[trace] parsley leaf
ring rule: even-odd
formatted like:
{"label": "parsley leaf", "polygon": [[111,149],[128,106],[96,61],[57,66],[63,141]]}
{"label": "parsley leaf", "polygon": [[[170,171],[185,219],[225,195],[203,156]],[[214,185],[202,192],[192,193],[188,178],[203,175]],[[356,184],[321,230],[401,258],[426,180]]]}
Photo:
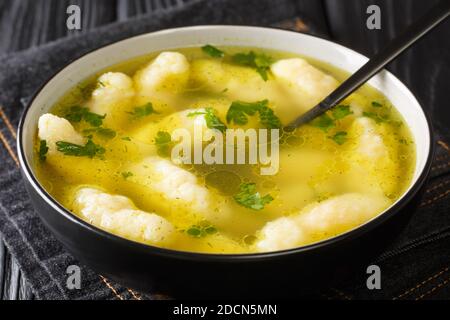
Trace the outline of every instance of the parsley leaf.
{"label": "parsley leaf", "polygon": [[91,133],[96,133],[101,136],[107,139],[111,139],[115,137],[116,136],[116,132],[114,130],[107,128],[101,127],[97,127],[99,128],[94,128],[84,129],[83,132],[88,134]]}
{"label": "parsley leaf", "polygon": [[330,139],[331,139],[339,145],[341,145],[346,142],[347,138],[347,132],[343,131],[340,131],[338,132],[332,136],[327,137]]}
{"label": "parsley leaf", "polygon": [[214,226],[210,225],[193,225],[187,229],[186,232],[189,236],[195,237],[197,238],[204,237],[210,234],[213,234],[217,232],[217,230]]}
{"label": "parsley leaf", "polygon": [[353,114],[353,111],[350,110],[350,106],[348,105],[339,105],[334,108],[333,107],[332,114],[334,119],[337,120],[341,119],[347,116],[348,115]]}
{"label": "parsley leaf", "polygon": [[238,53],[232,56],[232,61],[237,64],[241,65],[248,66],[255,69],[260,75],[264,81],[268,81],[268,76],[267,72],[268,72],[273,61],[273,60],[270,56],[263,54],[258,54],[252,51],[248,53]]}
{"label": "parsley leaf", "polygon": [[274,198],[270,194],[264,195],[266,196],[261,196],[259,192],[256,191],[256,183],[242,183],[240,186],[240,192],[233,197],[236,202],[241,205],[248,208],[255,210],[262,210],[266,204],[270,203]]}
{"label": "parsley leaf", "polygon": [[84,120],[90,124],[95,127],[98,127],[102,125],[102,122],[106,115],[107,114],[103,115],[104,116],[98,114],[87,111],[86,111],[84,115]]}
{"label": "parsley leaf", "polygon": [[317,127],[325,132],[328,132],[328,130],[334,127],[335,127],[335,121],[329,116],[326,113],[314,119],[311,123],[313,126]]}
{"label": "parsley leaf", "polygon": [[38,152],[40,161],[45,161],[46,159],[46,155],[49,149],[47,145],[46,140],[40,140],[39,150]]}
{"label": "parsley leaf", "polygon": [[251,103],[247,102],[237,101],[232,102],[227,112],[226,119],[227,123],[233,122],[238,125],[244,125],[248,123],[247,115],[254,115],[261,107],[267,100]]}
{"label": "parsley leaf", "polygon": [[273,110],[271,109],[266,105],[262,106],[259,110],[260,123],[265,127],[269,129],[280,129],[282,126],[280,119],[275,115]]}
{"label": "parsley leaf", "polygon": [[363,116],[373,119],[377,124],[384,122],[388,122],[387,121],[389,118],[389,116],[385,115],[380,115],[376,113],[370,112],[363,112]]}
{"label": "parsley leaf", "polygon": [[136,119],[144,117],[154,113],[157,114],[159,114],[153,108],[152,102],[151,104],[150,102],[140,107],[135,107],[132,112],[126,112],[129,113],[131,115]]}
{"label": "parsley leaf", "polygon": [[238,125],[244,125],[248,123],[248,116],[253,116],[258,112],[261,124],[265,127],[270,129],[281,128],[281,122],[278,117],[274,114],[273,110],[268,107],[268,100],[261,100],[263,101],[253,102],[253,103],[238,101],[234,101],[227,112],[226,119],[227,123],[233,122]]}
{"label": "parsley leaf", "polygon": [[57,150],[68,156],[86,156],[92,158],[97,155],[105,154],[105,149],[99,145],[95,144],[90,138],[84,146],[68,142],[62,141],[56,142]]}
{"label": "parsley leaf", "polygon": [[226,131],[227,127],[226,126],[215,114],[215,112],[213,108],[206,108],[205,120],[208,128],[212,129],[216,129],[222,132],[222,133]]}
{"label": "parsley leaf", "polygon": [[372,101],[371,103],[372,107],[379,108],[383,106],[382,104],[376,101]]}
{"label": "parsley leaf", "polygon": [[132,172],[128,171],[126,172],[122,172],[121,174],[124,179],[128,179],[126,178],[130,177],[134,175]]}
{"label": "parsley leaf", "polygon": [[83,118],[85,110],[86,109],[79,106],[72,106],[70,109],[69,113],[67,113],[64,117],[71,122],[80,122]]}
{"label": "parsley leaf", "polygon": [[190,112],[187,116],[189,117],[193,117],[199,115],[204,115],[207,127],[211,129],[216,129],[222,132],[223,133],[225,132],[227,128],[225,124],[216,116],[215,111],[213,108],[205,108],[205,111],[198,111]]}
{"label": "parsley leaf", "polygon": [[158,131],[156,136],[155,139],[155,143],[157,147],[157,151],[159,155],[165,157],[169,156],[170,152],[171,142],[171,134],[165,131]]}
{"label": "parsley leaf", "polygon": [[216,58],[220,58],[224,57],[225,53],[219,49],[211,45],[207,44],[201,48],[203,52],[204,52],[210,56]]}
{"label": "parsley leaf", "polygon": [[97,127],[101,126],[106,115],[101,115],[94,113],[90,112],[88,108],[77,106],[72,106],[69,111],[64,117],[71,122],[79,122],[83,120],[95,127]]}

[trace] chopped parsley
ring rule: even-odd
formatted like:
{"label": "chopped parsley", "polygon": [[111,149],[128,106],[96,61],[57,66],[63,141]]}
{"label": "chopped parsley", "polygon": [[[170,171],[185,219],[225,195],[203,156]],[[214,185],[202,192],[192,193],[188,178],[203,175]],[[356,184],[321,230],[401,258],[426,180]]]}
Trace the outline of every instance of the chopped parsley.
{"label": "chopped parsley", "polygon": [[214,226],[210,225],[193,225],[187,229],[186,232],[189,236],[195,237],[197,238],[204,237],[208,235],[213,234],[217,232],[217,230]]}
{"label": "chopped parsley", "polygon": [[383,105],[380,103],[376,101],[372,101],[371,104],[371,106],[377,108],[381,108]]}
{"label": "chopped parsley", "polygon": [[205,111],[196,111],[192,112],[187,115],[189,117],[194,117],[198,115],[204,115],[207,127],[211,129],[216,129],[222,132],[223,133],[225,132],[227,128],[225,124],[216,116],[215,111],[213,108],[205,108]]}
{"label": "chopped parsley", "polygon": [[247,102],[237,101],[233,101],[227,113],[226,118],[227,123],[233,122],[238,125],[244,125],[248,123],[248,116],[252,116],[258,113],[259,115],[260,122],[265,128],[272,129],[281,128],[281,122],[278,117],[274,114],[273,110],[268,107],[268,100],[264,100],[260,101],[251,103]]}
{"label": "chopped parsley", "polygon": [[265,128],[272,129],[277,129],[281,128],[282,125],[280,119],[275,115],[273,110],[271,109],[266,105],[259,109],[260,124],[261,123]]}
{"label": "chopped parsley", "polygon": [[106,115],[101,115],[94,113],[90,112],[88,108],[83,107],[79,106],[72,106],[69,111],[64,117],[71,122],[79,122],[83,120],[87,122],[94,127],[98,127],[101,126]]}
{"label": "chopped parsley", "polygon": [[157,151],[159,155],[165,157],[169,156],[170,152],[171,144],[171,134],[165,131],[158,131],[158,132],[155,138],[155,143],[157,147]]}
{"label": "chopped parsley", "polygon": [[103,138],[110,139],[114,138],[116,136],[116,132],[114,130],[107,128],[101,127],[97,127],[99,128],[91,128],[83,130],[83,132],[88,134],[93,133],[95,133],[103,137]]}
{"label": "chopped parsley", "polygon": [[236,202],[241,205],[250,209],[257,210],[262,210],[266,204],[270,203],[274,198],[270,194],[264,195],[266,196],[261,196],[259,192],[256,191],[256,183],[242,183],[240,186],[240,192],[233,197]]}
{"label": "chopped parsley", "polygon": [[46,160],[46,156],[49,149],[47,145],[46,140],[40,140],[39,149],[39,151],[38,152],[40,161],[44,161]]}
{"label": "chopped parsley", "polygon": [[130,177],[134,175],[132,172],[128,171],[126,172],[122,172],[121,174],[124,179],[128,179],[126,178]]}
{"label": "chopped parsley", "polygon": [[154,113],[157,114],[159,113],[154,110],[152,103],[149,102],[149,103],[139,107],[135,107],[132,112],[126,112],[128,113],[135,119],[143,118],[144,117]]}
{"label": "chopped parsley", "polygon": [[353,114],[353,111],[350,110],[350,106],[348,105],[339,105],[332,109],[332,115],[335,120],[338,120],[343,118],[347,116],[348,115]]}
{"label": "chopped parsley", "polygon": [[335,120],[331,118],[328,114],[325,113],[320,116],[312,120],[311,124],[315,127],[316,127],[324,131],[324,132],[328,132],[328,130],[334,127],[335,127]]}
{"label": "chopped parsley", "polygon": [[232,61],[237,64],[250,67],[255,69],[260,75],[264,81],[268,81],[268,72],[273,61],[273,60],[270,56],[263,54],[256,53],[252,51],[246,53],[238,53],[232,56]]}
{"label": "chopped parsley", "polygon": [[336,120],[340,120],[354,112],[350,110],[350,105],[338,105],[331,110],[331,116],[326,113],[325,113],[311,121],[311,125],[312,125],[326,132],[332,128],[336,126]]}
{"label": "chopped parsley", "polygon": [[120,138],[125,141],[131,141],[131,138],[127,136]]}
{"label": "chopped parsley", "polygon": [[225,53],[219,49],[211,45],[207,44],[201,48],[203,52],[204,52],[210,56],[216,58],[220,58],[224,57]]}
{"label": "chopped parsley", "polygon": [[332,136],[327,137],[333,140],[333,141],[339,145],[341,145],[346,142],[347,138],[347,132],[343,131],[340,131],[336,133]]}
{"label": "chopped parsley", "polygon": [[77,157],[85,156],[91,158],[95,156],[105,154],[105,149],[99,145],[95,144],[90,138],[84,146],[64,141],[60,141],[56,142],[57,150],[68,156],[79,156]]}
{"label": "chopped parsley", "polygon": [[373,119],[377,124],[381,123],[386,122],[388,121],[389,117],[388,115],[380,115],[376,113],[370,112],[363,112],[363,116],[366,117]]}

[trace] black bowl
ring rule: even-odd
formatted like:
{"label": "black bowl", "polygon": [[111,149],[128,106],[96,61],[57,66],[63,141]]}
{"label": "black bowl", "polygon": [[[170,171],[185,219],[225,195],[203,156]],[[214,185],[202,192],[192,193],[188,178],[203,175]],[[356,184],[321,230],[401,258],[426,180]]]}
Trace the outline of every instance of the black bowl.
{"label": "black bowl", "polygon": [[[430,170],[433,151],[432,129],[429,119],[422,111],[424,136],[429,137],[427,154],[423,155],[423,165],[413,184],[401,199],[383,213],[359,227],[333,238],[299,248],[268,253],[248,254],[205,254],[176,251],[142,244],[116,236],[95,227],[77,217],[63,207],[49,195],[37,180],[30,164],[33,158],[31,141],[38,115],[43,113],[51,104],[45,99],[45,92],[60,91],[56,84],[64,81],[64,72],[73,77],[74,69],[79,68],[89,56],[98,55],[100,51],[113,52],[119,47],[128,46],[153,37],[176,39],[193,33],[201,40],[203,32],[205,38],[202,43],[210,42],[207,37],[221,32],[229,38],[230,34],[254,35],[258,38],[262,36],[295,39],[323,45],[363,60],[361,55],[331,42],[305,35],[285,31],[253,27],[209,26],[176,29],[132,38],[104,47],[82,57],[61,70],[38,91],[25,110],[18,128],[18,153],[25,184],[35,208],[44,223],[72,255],[105,276],[124,285],[145,292],[165,293],[177,297],[199,298],[204,297],[288,297],[297,296],[341,280],[351,273],[366,267],[368,262],[394,239],[408,222],[419,202],[427,176]],[[395,85],[417,103],[412,95],[395,77],[383,71]],[[149,52],[161,49],[150,47]],[[95,65],[98,71],[102,67]],[[186,43],[177,46],[183,47]]]}

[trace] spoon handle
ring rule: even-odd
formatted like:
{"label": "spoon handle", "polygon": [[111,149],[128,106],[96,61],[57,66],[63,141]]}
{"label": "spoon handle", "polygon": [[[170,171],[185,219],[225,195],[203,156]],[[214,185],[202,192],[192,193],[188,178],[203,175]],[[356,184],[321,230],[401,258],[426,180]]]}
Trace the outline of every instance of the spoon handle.
{"label": "spoon handle", "polygon": [[376,74],[384,67],[410,46],[448,17],[450,14],[450,0],[443,0],[420,19],[407,28],[403,33],[393,40],[383,49],[374,56],[366,63],[316,106],[303,114],[289,124],[287,128],[295,128],[308,122],[327,111],[343,100]]}

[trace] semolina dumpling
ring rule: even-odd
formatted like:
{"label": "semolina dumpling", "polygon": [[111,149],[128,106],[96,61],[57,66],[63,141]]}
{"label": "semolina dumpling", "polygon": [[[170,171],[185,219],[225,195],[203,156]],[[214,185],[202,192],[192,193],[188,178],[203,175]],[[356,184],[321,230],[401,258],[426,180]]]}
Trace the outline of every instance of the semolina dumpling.
{"label": "semolina dumpling", "polygon": [[121,236],[152,244],[167,244],[173,241],[176,234],[175,229],[169,221],[155,214],[142,211],[136,208],[131,200],[123,196],[117,195],[111,195],[96,188],[84,187],[75,192],[75,210],[85,219],[103,229],[117,233]]}

